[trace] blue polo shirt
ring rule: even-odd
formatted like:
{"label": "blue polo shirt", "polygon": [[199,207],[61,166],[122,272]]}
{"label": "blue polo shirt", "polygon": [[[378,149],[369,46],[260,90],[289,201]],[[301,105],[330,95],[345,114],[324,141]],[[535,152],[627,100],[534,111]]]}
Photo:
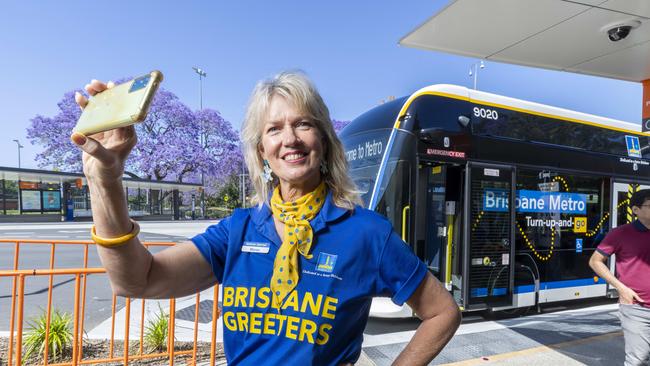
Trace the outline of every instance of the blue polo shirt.
{"label": "blue polo shirt", "polygon": [[394,303],[401,305],[413,294],[427,272],[426,267],[392,229],[390,222],[378,214],[360,207],[350,211],[333,205],[330,192],[320,212],[311,222],[314,233],[313,256],[310,260],[300,256],[300,279],[294,291],[289,295],[280,310],[272,304],[269,286],[272,274],[274,259],[281,242],[274,225],[271,211],[267,205],[236,211],[233,215],[208,228],[205,232],[191,239],[210,264],[223,291],[222,312],[225,354],[230,365],[334,365],[358,361],[372,297],[379,296],[391,297]]}

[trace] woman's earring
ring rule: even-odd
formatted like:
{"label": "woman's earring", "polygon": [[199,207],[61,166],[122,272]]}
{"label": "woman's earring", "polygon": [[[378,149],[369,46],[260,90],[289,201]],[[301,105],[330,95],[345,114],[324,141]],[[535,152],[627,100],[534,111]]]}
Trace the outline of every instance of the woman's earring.
{"label": "woman's earring", "polygon": [[263,175],[262,173],[263,178],[266,183],[270,182],[273,180],[271,167],[270,166],[267,160],[265,158],[264,162]]}
{"label": "woman's earring", "polygon": [[327,168],[327,163],[323,160],[321,160],[320,166],[320,170],[323,175],[326,175],[329,171],[328,166]]}

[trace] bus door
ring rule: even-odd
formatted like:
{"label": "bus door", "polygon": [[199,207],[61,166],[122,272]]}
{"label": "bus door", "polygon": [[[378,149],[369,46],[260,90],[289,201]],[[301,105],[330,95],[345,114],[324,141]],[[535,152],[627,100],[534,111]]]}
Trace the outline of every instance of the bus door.
{"label": "bus door", "polygon": [[514,186],[515,169],[510,166],[475,163],[470,162],[467,169],[464,224],[465,235],[463,255],[463,294],[464,304],[467,309],[481,309],[513,305],[514,269],[513,263],[515,246],[514,237]]}
{"label": "bus door", "polygon": [[[457,268],[458,246],[460,239],[461,215],[461,191],[464,167],[457,164],[446,164],[435,163],[425,166],[420,170],[421,178],[426,188],[426,204],[422,205],[425,211],[419,214],[424,216],[423,230],[424,234],[424,244],[418,254],[427,265],[429,269],[445,286],[448,290],[452,291],[452,276],[459,275]],[[457,284],[456,289],[461,287]]]}
{"label": "bus door", "polygon": [[636,218],[632,212],[632,208],[629,204],[629,201],[633,193],[642,189],[650,189],[650,185],[646,185],[636,182],[614,182],[613,186],[612,203],[613,212],[612,217],[612,228],[634,221]]}

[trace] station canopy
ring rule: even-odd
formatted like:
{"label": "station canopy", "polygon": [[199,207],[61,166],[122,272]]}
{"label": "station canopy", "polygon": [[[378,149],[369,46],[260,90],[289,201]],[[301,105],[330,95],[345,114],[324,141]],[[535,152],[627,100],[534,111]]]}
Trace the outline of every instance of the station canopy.
{"label": "station canopy", "polygon": [[[639,82],[650,79],[650,0],[578,0],[574,1],[556,0],[455,0],[400,40],[401,45],[416,48],[439,51],[495,61],[598,76],[616,79]],[[632,29],[627,37],[615,42],[610,40],[607,31],[621,25],[631,25]]]}

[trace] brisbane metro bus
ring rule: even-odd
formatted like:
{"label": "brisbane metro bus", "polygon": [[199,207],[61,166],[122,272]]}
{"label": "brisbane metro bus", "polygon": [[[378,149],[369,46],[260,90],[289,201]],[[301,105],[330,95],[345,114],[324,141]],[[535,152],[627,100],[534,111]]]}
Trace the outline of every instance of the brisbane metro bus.
{"label": "brisbane metro bus", "polygon": [[[550,302],[616,295],[603,279],[594,276],[587,262],[598,243],[611,228],[633,220],[628,198],[636,190],[650,187],[650,134],[642,133],[639,125],[496,95],[452,85],[434,85],[376,107],[352,121],[341,133],[352,178],[362,192],[366,207],[385,215],[428,268],[446,287],[463,310],[516,310]],[[380,298],[373,302],[370,315],[384,317],[412,316],[411,310]]]}

